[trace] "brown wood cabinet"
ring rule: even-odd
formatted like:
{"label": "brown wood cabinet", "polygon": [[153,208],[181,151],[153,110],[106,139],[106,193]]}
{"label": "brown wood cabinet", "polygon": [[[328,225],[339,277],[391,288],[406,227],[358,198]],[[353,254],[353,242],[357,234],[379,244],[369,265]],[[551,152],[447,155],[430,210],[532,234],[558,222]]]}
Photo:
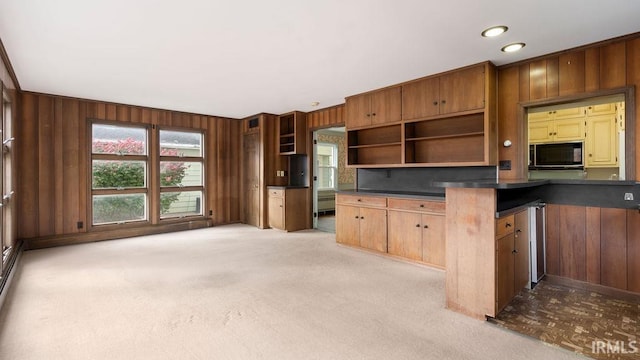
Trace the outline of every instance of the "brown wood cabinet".
{"label": "brown wood cabinet", "polygon": [[386,198],[382,197],[374,197],[346,195],[336,194],[336,241],[343,244],[360,247],[385,253],[387,252],[387,223]]}
{"label": "brown wood cabinet", "polygon": [[451,72],[440,76],[426,78],[402,85],[402,104],[403,120],[412,120],[421,119],[437,115],[449,114],[464,111],[481,109],[485,108],[485,65],[483,64]]}
{"label": "brown wood cabinet", "polygon": [[345,124],[348,129],[353,129],[397,122],[401,121],[401,86],[396,86],[346,98],[345,107],[346,115]]}
{"label": "brown wood cabinet", "polygon": [[[497,159],[495,83],[495,67],[489,62],[483,63],[401,84],[402,103],[402,123],[379,127],[386,122],[373,122],[367,120],[367,104],[374,102],[370,98],[382,92],[387,92],[400,87],[394,87],[346,99],[349,156],[348,165],[356,167],[395,166],[478,166],[495,164]],[[379,97],[379,101],[389,101],[385,109],[396,109],[395,96]]]}
{"label": "brown wood cabinet", "polygon": [[528,214],[527,210],[523,210],[518,213],[499,218],[496,222],[496,313],[499,313],[523,288],[527,287],[529,280],[529,235]]}
{"label": "brown wood cabinet", "polygon": [[445,253],[444,202],[427,201],[404,199],[388,198],[388,250],[389,254],[398,256],[422,262],[441,268],[445,267]]}
{"label": "brown wood cabinet", "polygon": [[306,212],[300,210],[306,207],[307,203],[308,188],[268,187],[268,195],[269,227],[286,231],[295,231],[305,229],[307,226]]}
{"label": "brown wood cabinet", "polygon": [[306,113],[297,111],[296,111],[278,116],[278,150],[280,155],[306,154],[306,140],[307,136],[306,131]]}

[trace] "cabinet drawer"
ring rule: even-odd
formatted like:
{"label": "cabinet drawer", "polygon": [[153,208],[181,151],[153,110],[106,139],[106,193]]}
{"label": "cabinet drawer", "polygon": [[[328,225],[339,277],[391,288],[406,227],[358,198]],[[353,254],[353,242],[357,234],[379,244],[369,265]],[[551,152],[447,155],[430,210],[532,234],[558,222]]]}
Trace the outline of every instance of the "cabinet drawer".
{"label": "cabinet drawer", "polygon": [[496,224],[496,238],[500,238],[506,235],[514,232],[514,215],[510,215],[497,219]]}
{"label": "cabinet drawer", "polygon": [[337,202],[343,204],[360,205],[365,206],[386,207],[387,203],[387,199],[384,197],[357,196],[355,195],[347,195],[337,194]]}
{"label": "cabinet drawer", "polygon": [[429,212],[444,213],[445,211],[445,203],[443,202],[422,200],[412,199],[388,198],[388,207],[396,209],[408,210]]}
{"label": "cabinet drawer", "polygon": [[269,196],[276,197],[283,197],[284,195],[284,189],[277,189],[269,188],[268,191]]}

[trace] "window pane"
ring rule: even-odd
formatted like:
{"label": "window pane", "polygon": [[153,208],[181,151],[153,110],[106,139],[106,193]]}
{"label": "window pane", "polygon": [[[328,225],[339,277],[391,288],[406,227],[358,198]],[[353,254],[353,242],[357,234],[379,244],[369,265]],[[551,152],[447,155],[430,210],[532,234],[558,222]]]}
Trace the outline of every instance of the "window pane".
{"label": "window pane", "polygon": [[92,124],[92,152],[98,154],[142,155],[146,154],[147,143],[146,138],[146,128],[141,128],[120,126],[116,126],[100,124]]}
{"label": "window pane", "polygon": [[160,182],[162,187],[173,186],[202,186],[203,180],[202,167],[202,163],[198,162],[176,162],[160,161]]}
{"label": "window pane", "polygon": [[189,216],[198,215],[202,215],[202,191],[185,191],[183,192],[164,192],[160,194],[161,210],[161,218]]}
{"label": "window pane", "polygon": [[329,167],[320,167],[318,168],[319,172],[318,177],[319,184],[319,188],[325,189],[330,188],[334,188],[334,174],[335,168]]}
{"label": "window pane", "polygon": [[201,133],[188,132],[172,131],[160,130],[160,156],[174,156],[197,157],[202,157],[202,139],[203,137]]}
{"label": "window pane", "polygon": [[92,188],[95,189],[141,188],[145,187],[146,181],[146,163],[143,161],[120,161],[92,160]]}
{"label": "window pane", "polygon": [[99,224],[116,223],[132,221],[146,220],[146,194],[128,194],[124,195],[93,195],[93,225]]}

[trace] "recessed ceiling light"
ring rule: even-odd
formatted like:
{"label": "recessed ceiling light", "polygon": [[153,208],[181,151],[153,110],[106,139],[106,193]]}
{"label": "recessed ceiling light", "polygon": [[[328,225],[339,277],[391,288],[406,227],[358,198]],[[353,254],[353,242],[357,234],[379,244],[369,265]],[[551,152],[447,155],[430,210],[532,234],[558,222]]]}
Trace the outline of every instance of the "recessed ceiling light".
{"label": "recessed ceiling light", "polygon": [[511,52],[515,52],[525,47],[525,43],[520,43],[522,42],[518,43],[515,43],[509,44],[501,48],[501,51],[510,53]]}
{"label": "recessed ceiling light", "polygon": [[481,35],[484,37],[494,37],[499,35],[507,31],[509,27],[505,26],[493,26],[482,31]]}
{"label": "recessed ceiling light", "polygon": [[312,102],[311,101],[311,106],[315,107],[319,105],[320,103],[316,101]]}

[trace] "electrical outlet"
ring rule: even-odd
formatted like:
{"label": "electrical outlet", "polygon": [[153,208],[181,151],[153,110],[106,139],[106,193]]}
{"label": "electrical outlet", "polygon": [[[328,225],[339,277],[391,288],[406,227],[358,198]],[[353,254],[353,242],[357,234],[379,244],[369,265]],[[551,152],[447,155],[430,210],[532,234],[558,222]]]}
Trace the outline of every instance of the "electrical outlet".
{"label": "electrical outlet", "polygon": [[633,193],[625,193],[624,196],[624,200],[629,201],[633,201],[634,199]]}
{"label": "electrical outlet", "polygon": [[77,224],[77,229],[82,229],[83,227],[83,223],[82,221],[78,221]]}
{"label": "electrical outlet", "polygon": [[511,160],[500,160],[499,163],[499,170],[511,170]]}

